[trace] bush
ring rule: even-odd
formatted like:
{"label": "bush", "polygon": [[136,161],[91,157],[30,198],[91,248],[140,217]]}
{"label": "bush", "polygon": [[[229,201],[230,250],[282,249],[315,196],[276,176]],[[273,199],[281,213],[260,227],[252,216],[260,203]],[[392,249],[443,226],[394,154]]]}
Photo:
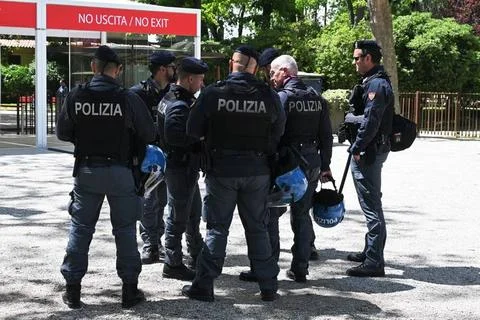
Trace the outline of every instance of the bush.
{"label": "bush", "polygon": [[407,16],[401,16],[394,19],[394,27],[395,47],[398,60],[398,66],[399,86],[401,91],[433,91],[464,92],[480,90],[480,63],[480,38],[474,35],[471,25],[462,25],[449,18],[439,19],[433,19],[430,13],[423,13],[415,12]]}
{"label": "bush", "polygon": [[337,132],[340,125],[344,120],[345,111],[346,112],[349,110],[348,97],[350,93],[350,90],[342,89],[338,89],[334,90],[327,90],[321,94],[327,101],[329,106],[330,118],[333,132]]}
{"label": "bush", "polygon": [[347,14],[341,14],[329,26],[325,28],[320,36],[315,39],[315,72],[325,75],[327,88],[347,88],[352,87],[357,82],[359,77],[356,73],[355,68],[352,64],[353,44],[357,39],[372,39],[373,37],[367,21],[362,20],[356,27],[351,27]]}
{"label": "bush", "polygon": [[331,112],[341,111],[344,112],[348,112],[349,108],[348,99],[350,92],[350,90],[344,89],[336,89],[332,90],[327,90],[321,94],[326,99],[329,104],[329,108]]}
{"label": "bush", "polygon": [[10,101],[16,97],[20,95],[31,95],[34,91],[34,84],[32,80],[28,66],[16,65],[11,65],[9,66],[2,66],[2,93],[5,93]]}

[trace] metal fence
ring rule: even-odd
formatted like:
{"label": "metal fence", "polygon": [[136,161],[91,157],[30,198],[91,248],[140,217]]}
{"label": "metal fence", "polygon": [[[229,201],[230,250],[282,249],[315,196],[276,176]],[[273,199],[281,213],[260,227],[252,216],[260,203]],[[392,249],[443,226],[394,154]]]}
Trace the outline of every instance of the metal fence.
{"label": "metal fence", "polygon": [[419,134],[427,136],[480,139],[480,93],[461,94],[457,93],[425,92],[417,92],[413,93],[403,93],[399,94],[401,114],[417,123]]}
{"label": "metal fence", "polygon": [[[428,136],[462,138],[480,139],[480,93],[461,94],[457,93],[425,92],[417,92],[411,93],[400,93],[399,97],[401,114],[417,123],[418,133],[423,136]],[[17,103],[16,128],[17,134],[35,134],[35,99],[31,96],[20,96]],[[53,134],[57,116],[56,111],[58,111],[56,97],[50,97],[47,102],[47,132]]]}
{"label": "metal fence", "polygon": [[[17,134],[35,134],[36,119],[35,104],[35,100],[33,96],[20,96],[18,99],[16,109],[17,117],[16,115],[17,124],[16,128]],[[47,133],[53,134],[56,121],[56,97],[48,98],[47,105]]]}

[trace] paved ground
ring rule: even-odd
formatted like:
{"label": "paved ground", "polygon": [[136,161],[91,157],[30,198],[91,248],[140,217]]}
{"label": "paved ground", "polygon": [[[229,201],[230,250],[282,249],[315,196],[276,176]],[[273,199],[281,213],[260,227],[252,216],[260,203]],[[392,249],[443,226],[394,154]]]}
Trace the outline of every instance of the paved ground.
{"label": "paved ground", "polygon": [[[70,154],[51,152],[38,152],[32,148],[0,148],[0,319],[305,319],[480,319],[480,264],[478,202],[480,191],[480,141],[459,141],[436,139],[418,139],[410,150],[390,155],[384,169],[383,190],[388,233],[386,251],[387,277],[374,279],[349,278],[344,271],[353,264],[345,260],[347,253],[362,248],[365,224],[349,177],[344,191],[348,212],[344,222],[333,229],[315,228],[317,237],[316,244],[320,251],[320,261],[311,262],[309,280],[305,286],[288,280],[285,275],[291,259],[290,249],[292,238],[287,214],[281,218],[280,297],[276,302],[267,303],[260,301],[257,284],[239,282],[237,275],[248,266],[243,230],[237,216],[233,221],[225,267],[215,286],[216,301],[212,303],[191,301],[181,296],[180,291],[185,282],[161,278],[161,264],[145,266],[140,278],[140,285],[149,297],[147,302],[130,311],[121,310],[119,302],[121,285],[115,270],[115,251],[106,203],[91,246],[89,271],[83,282],[82,298],[86,305],[81,311],[71,311],[63,305],[60,296],[64,285],[59,269],[67,239],[69,217],[65,209],[72,186],[71,171],[73,160]],[[346,159],[346,145],[336,145],[334,151],[332,169],[338,181]]]}

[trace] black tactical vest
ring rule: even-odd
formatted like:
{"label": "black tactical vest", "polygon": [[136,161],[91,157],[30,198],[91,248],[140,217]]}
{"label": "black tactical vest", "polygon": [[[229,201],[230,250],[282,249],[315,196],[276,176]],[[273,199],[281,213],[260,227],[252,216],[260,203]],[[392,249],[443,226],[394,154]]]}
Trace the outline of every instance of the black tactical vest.
{"label": "black tactical vest", "polygon": [[167,107],[171,107],[170,108],[182,105],[188,107],[188,103],[182,100],[178,100],[179,96],[173,91],[169,91],[160,102],[158,105],[158,118],[157,122],[158,136],[157,134],[158,140],[158,144],[161,149],[165,151],[170,151],[166,140],[165,133],[165,115]]}
{"label": "black tactical vest", "polygon": [[311,143],[317,140],[319,129],[322,110],[325,106],[320,96],[308,90],[307,90],[289,88],[285,90],[287,97],[285,108],[288,115],[284,135],[282,138],[282,143],[288,144],[307,143]]}
{"label": "black tactical vest", "polygon": [[110,157],[116,160],[128,162],[131,157],[130,142],[130,133],[127,129],[126,122],[126,90],[120,88],[109,91],[94,91],[88,88],[88,84],[78,88],[78,90],[72,99],[69,107],[75,120],[75,157],[93,156]]}
{"label": "black tactical vest", "polygon": [[246,151],[268,152],[271,138],[271,124],[275,111],[274,107],[275,103],[271,90],[268,86],[262,84],[259,88],[250,86],[248,87],[222,82],[217,85],[216,96],[207,100],[205,104],[212,107],[210,126],[206,144],[212,149]]}

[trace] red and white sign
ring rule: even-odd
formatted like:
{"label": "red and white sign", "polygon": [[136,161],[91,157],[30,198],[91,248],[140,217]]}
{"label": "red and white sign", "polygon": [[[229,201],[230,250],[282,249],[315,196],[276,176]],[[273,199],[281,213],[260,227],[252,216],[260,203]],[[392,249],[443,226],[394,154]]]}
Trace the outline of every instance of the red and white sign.
{"label": "red and white sign", "polygon": [[164,34],[190,36],[197,36],[197,15],[193,13],[165,12],[159,11],[149,11],[122,9],[91,7],[63,5],[47,4],[47,29],[81,30],[102,31],[151,34]]}
{"label": "red and white sign", "polygon": [[15,27],[36,28],[36,3],[21,2],[5,1],[0,1],[0,26],[5,27]]}

